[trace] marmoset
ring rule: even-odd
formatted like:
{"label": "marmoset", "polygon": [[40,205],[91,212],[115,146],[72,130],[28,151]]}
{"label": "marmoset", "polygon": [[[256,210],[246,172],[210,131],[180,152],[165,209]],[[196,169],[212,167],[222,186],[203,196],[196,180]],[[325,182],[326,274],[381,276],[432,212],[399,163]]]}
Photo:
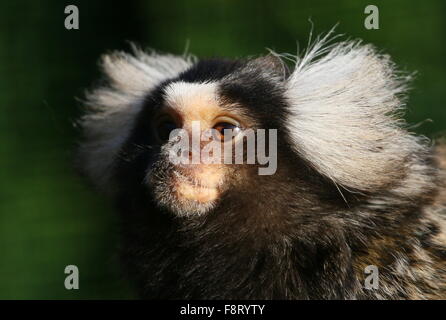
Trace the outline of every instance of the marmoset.
{"label": "marmoset", "polygon": [[[79,122],[84,135],[79,148],[79,162],[82,172],[115,203],[120,216],[121,238],[120,255],[125,271],[142,298],[155,299],[446,299],[446,149],[439,144],[413,134],[402,119],[408,78],[398,71],[388,55],[380,53],[371,45],[353,40],[330,42],[328,35],[317,39],[303,54],[294,56],[269,53],[265,56],[242,59],[198,59],[189,55],[178,56],[144,51],[135,47],[131,53],[115,52],[103,56],[101,63],[105,81],[87,93],[85,100],[86,110]],[[173,131],[192,133],[194,122],[199,124],[198,133],[211,132],[212,140],[202,139],[189,150],[174,151],[184,160],[193,158],[192,152],[206,148],[208,144],[245,147],[238,162],[230,161],[172,161],[172,149],[179,140],[188,141],[189,136],[178,138]],[[254,161],[249,162],[247,129],[252,129],[255,144],[251,145],[276,161],[276,167],[268,174],[260,173],[268,165],[260,161],[256,149]],[[378,283],[371,288],[365,285],[367,266],[375,266],[379,273]],[[259,129],[276,130],[277,135],[259,140]],[[207,154],[218,160],[225,156],[213,149]],[[230,148],[229,160],[235,157],[237,148]]]}

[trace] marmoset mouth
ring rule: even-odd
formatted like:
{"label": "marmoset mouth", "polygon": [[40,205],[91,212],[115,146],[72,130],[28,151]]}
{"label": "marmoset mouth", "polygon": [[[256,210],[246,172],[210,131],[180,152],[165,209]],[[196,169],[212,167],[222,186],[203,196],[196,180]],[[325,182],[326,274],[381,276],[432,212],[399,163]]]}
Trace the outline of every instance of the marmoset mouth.
{"label": "marmoset mouth", "polygon": [[203,203],[214,201],[218,198],[219,194],[218,186],[219,184],[214,181],[207,179],[202,179],[189,175],[183,174],[177,171],[174,171],[175,186],[175,190],[178,197]]}

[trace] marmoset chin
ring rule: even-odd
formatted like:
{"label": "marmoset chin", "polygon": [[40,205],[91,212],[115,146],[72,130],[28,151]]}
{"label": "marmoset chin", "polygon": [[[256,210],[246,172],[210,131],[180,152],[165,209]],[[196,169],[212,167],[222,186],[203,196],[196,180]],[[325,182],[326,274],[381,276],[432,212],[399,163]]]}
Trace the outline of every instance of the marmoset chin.
{"label": "marmoset chin", "polygon": [[[88,179],[115,204],[120,220],[121,241],[119,250],[124,272],[142,298],[155,299],[446,299],[446,149],[438,142],[411,133],[403,119],[409,77],[398,71],[389,56],[360,41],[331,41],[327,36],[318,39],[301,54],[294,56],[273,53],[244,59],[199,59],[190,55],[176,56],[133,48],[133,52],[115,52],[103,56],[101,62],[104,78],[100,86],[88,91],[85,99],[85,113],[79,121],[83,134],[78,153],[79,166]],[[366,285],[371,266],[379,275],[372,287]]]}

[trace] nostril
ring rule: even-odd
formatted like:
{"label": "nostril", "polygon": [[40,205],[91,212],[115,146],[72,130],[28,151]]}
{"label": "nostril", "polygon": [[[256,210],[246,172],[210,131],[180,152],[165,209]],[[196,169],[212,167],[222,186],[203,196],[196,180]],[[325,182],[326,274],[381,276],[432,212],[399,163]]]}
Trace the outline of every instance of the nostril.
{"label": "nostril", "polygon": [[189,150],[184,151],[189,161],[192,161],[193,157],[193,153],[192,150],[189,149]]}

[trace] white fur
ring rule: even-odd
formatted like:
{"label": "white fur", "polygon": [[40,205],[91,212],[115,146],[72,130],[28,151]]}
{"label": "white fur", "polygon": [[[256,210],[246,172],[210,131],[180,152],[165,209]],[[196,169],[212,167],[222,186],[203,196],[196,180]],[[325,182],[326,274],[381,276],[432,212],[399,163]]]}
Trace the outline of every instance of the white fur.
{"label": "white fur", "polygon": [[402,123],[398,113],[404,106],[400,96],[406,89],[405,80],[398,77],[393,64],[387,55],[378,54],[372,46],[349,41],[327,46],[325,38],[310,47],[305,55],[297,57],[295,68],[287,82],[287,97],[291,106],[291,117],[288,122],[290,131],[297,151],[319,171],[343,187],[366,191],[372,191],[390,184],[397,178],[401,178],[410,165],[412,154],[422,148],[419,140],[402,128]]}
{"label": "white fur", "polygon": [[152,53],[147,53],[135,48],[133,54],[118,52],[103,56],[101,63],[101,67],[109,82],[109,86],[101,87],[87,94],[86,104],[88,111],[86,115],[82,117],[80,124],[84,130],[85,138],[80,151],[82,166],[86,174],[104,191],[111,191],[113,185],[110,179],[114,162],[118,152],[127,138],[134,121],[141,108],[144,97],[153,89],[163,81],[176,76],[191,66],[194,62],[192,57],[185,57]]}
{"label": "white fur", "polygon": [[207,101],[211,104],[216,104],[217,98],[217,82],[193,83],[188,83],[183,81],[179,81],[168,85],[164,91],[165,93],[166,105],[168,105],[172,108],[176,109],[180,112],[186,112],[185,108],[193,106],[194,101],[200,102],[200,100]]}

